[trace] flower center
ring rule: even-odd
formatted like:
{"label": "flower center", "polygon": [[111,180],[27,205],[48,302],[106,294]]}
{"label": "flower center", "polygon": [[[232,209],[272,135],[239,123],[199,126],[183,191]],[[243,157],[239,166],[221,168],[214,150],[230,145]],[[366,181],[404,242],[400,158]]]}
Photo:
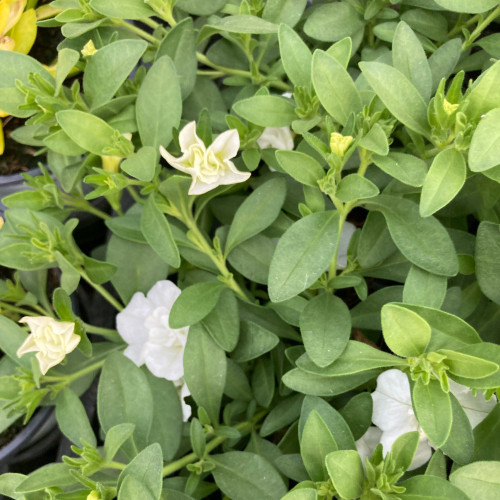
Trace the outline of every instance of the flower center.
{"label": "flower center", "polygon": [[203,182],[209,184],[217,181],[220,175],[220,171],[224,169],[223,162],[210,149],[206,151],[198,144],[194,144],[189,147],[190,163],[195,170],[198,178]]}

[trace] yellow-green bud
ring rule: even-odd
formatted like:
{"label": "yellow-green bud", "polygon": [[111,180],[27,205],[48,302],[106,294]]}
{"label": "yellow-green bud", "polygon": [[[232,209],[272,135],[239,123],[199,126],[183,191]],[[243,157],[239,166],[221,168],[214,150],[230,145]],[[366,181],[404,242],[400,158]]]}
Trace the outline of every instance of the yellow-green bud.
{"label": "yellow-green bud", "polygon": [[344,136],[339,133],[335,132],[330,135],[330,147],[332,152],[336,154],[340,157],[343,157],[353,140],[353,136]]}
{"label": "yellow-green bud", "polygon": [[454,104],[450,103],[446,98],[443,101],[443,109],[447,115],[451,115],[457,109],[459,105],[458,104]]}
{"label": "yellow-green bud", "polygon": [[85,45],[81,51],[81,54],[84,56],[91,56],[95,54],[98,50],[95,46],[92,40],[89,40]]}
{"label": "yellow-green bud", "polygon": [[123,159],[122,157],[116,156],[101,156],[103,170],[104,170],[111,173],[115,173],[119,172],[119,168],[120,164]]}
{"label": "yellow-green bud", "polygon": [[86,500],[101,500],[101,496],[99,492],[95,490],[92,490],[89,495],[88,495]]}

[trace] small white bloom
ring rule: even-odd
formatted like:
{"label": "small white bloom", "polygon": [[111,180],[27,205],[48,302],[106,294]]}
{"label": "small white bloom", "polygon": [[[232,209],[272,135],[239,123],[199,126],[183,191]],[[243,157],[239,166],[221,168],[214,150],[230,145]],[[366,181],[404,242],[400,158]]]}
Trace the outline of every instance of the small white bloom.
{"label": "small white bloom", "polygon": [[257,143],[262,149],[271,148],[282,150],[294,150],[294,142],[290,127],[286,126],[284,127],[266,127],[259,138],[257,139]]}
{"label": "small white bloom", "polygon": [[362,437],[355,442],[357,451],[360,456],[362,461],[363,467],[365,467],[365,460],[370,457],[373,452],[379,443],[382,435],[382,431],[378,427],[370,426]]}
{"label": "small white bloom", "polygon": [[[376,390],[372,393],[373,407],[372,422],[383,432],[380,440],[385,455],[390,450],[395,440],[403,434],[417,430],[420,434],[420,442],[409,470],[418,468],[429,460],[432,453],[431,444],[419,424],[413,411],[409,381],[407,375],[397,369],[389,369],[378,376]],[[472,395],[472,390],[450,380],[450,391],[455,395],[465,411],[473,427],[479,424],[488,414],[496,403],[494,398],[487,402],[482,394]]]}
{"label": "small white bloom", "polygon": [[17,356],[20,357],[26,353],[31,352],[37,352],[36,357],[39,363],[41,372],[44,376],[49,369],[63,361],[66,355],[74,350],[82,338],[74,333],[75,323],[69,322],[58,321],[50,317],[39,316],[41,317],[23,317],[19,321],[28,324],[31,333],[17,351]]}
{"label": "small white bloom", "polygon": [[240,145],[239,136],[236,129],[231,129],[219,135],[208,148],[196,134],[196,124],[193,120],[185,126],[179,133],[179,143],[183,154],[180,158],[176,158],[166,151],[164,147],[160,146],[161,155],[173,167],[192,176],[192,182],[188,194],[193,195],[199,195],[207,192],[221,185],[228,185],[246,181],[250,176],[250,172],[241,172],[237,170],[234,164],[230,159],[236,156]]}
{"label": "small white bloom", "polygon": [[356,226],[349,222],[345,222],[342,230],[339,244],[337,262],[337,269],[345,269],[347,266],[347,254],[350,241],[356,229]]}

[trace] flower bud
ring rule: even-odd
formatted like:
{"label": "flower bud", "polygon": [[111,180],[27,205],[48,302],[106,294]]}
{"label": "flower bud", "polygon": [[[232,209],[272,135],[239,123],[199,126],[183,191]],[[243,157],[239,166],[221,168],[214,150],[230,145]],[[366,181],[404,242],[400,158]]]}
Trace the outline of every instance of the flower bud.
{"label": "flower bud", "polygon": [[92,490],[87,497],[87,499],[85,500],[101,500],[102,497],[101,496],[99,492],[95,490]]}
{"label": "flower bud", "polygon": [[17,351],[17,356],[20,357],[26,353],[31,352],[37,352],[36,357],[38,359],[41,372],[44,376],[49,369],[63,361],[66,355],[74,350],[80,341],[80,337],[74,333],[75,323],[59,321],[49,317],[39,316],[41,317],[24,317],[18,322],[27,323],[31,331],[31,333]]}
{"label": "flower bud", "polygon": [[330,147],[332,152],[336,154],[340,157],[343,157],[353,140],[353,136],[343,136],[341,133],[333,132],[330,137]]}
{"label": "flower bud", "polygon": [[84,57],[87,56],[91,56],[95,54],[98,50],[95,46],[92,40],[89,40],[84,46],[82,50],[81,49],[81,53]]}
{"label": "flower bud", "polygon": [[443,109],[447,115],[449,115],[453,114],[458,107],[459,106],[458,104],[454,104],[450,103],[446,98],[443,101]]}

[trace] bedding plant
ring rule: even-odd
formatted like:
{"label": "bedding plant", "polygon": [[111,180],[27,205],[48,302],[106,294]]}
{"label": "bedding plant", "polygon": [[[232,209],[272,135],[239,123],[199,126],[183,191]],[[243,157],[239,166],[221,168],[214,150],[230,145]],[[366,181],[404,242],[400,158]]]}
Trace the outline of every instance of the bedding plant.
{"label": "bedding plant", "polygon": [[[486,500],[500,498],[500,368],[500,45],[498,0],[325,0],[56,0],[50,4],[52,17],[37,22],[39,27],[60,27],[63,36],[55,72],[23,53],[0,50],[0,110],[26,122],[12,134],[18,143],[36,148],[42,175],[27,178],[28,189],[5,197],[5,221],[0,232],[0,264],[12,272],[0,288],[1,415],[29,420],[40,406],[54,405],[59,429],[73,444],[71,453],[28,474],[10,472],[0,477],[0,493],[15,499],[173,499],[227,498],[232,500],[423,499]],[[85,250],[73,235],[83,211],[102,221],[103,246]],[[79,397],[98,379],[97,421],[89,420]],[[48,294],[47,273],[57,282]]]}

